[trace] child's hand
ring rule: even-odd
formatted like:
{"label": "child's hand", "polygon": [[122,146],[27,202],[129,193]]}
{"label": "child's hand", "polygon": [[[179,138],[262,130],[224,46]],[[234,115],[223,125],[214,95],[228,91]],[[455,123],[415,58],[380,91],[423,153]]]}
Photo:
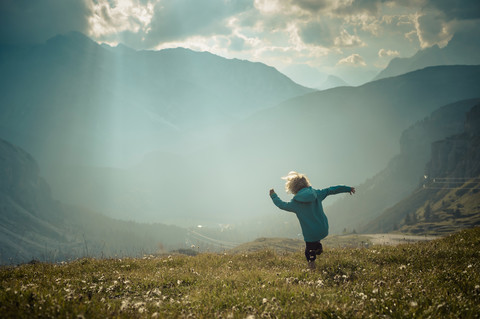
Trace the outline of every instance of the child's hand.
{"label": "child's hand", "polygon": [[274,193],[275,195],[275,193],[274,189],[270,189],[270,193],[269,193],[271,197]]}
{"label": "child's hand", "polygon": [[352,187],[350,192],[350,196],[351,195],[355,194],[356,191],[354,187]]}

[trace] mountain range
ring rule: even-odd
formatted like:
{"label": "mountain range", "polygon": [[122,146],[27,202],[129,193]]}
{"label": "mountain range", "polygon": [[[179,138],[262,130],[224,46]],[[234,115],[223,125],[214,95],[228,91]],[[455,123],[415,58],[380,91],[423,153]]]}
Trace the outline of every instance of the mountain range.
{"label": "mountain range", "polygon": [[292,170],[306,173],[317,187],[338,184],[358,185],[381,171],[400,150],[398,140],[405,129],[443,105],[461,100],[478,97],[480,74],[480,66],[447,66],[429,68],[400,76],[372,82],[359,87],[345,87],[307,94],[284,102],[275,107],[260,111],[233,126],[221,142],[188,155],[173,154],[160,151],[151,154],[135,166],[119,169],[83,166],[58,168],[57,172],[49,175],[53,190],[58,197],[75,204],[88,203],[97,210],[117,218],[127,219],[134,210],[137,220],[190,224],[242,222],[247,219],[275,211],[266,194],[269,188],[283,189],[280,177]]}
{"label": "mountain range", "polygon": [[402,200],[409,197],[424,181],[425,168],[431,157],[431,147],[432,143],[463,132],[465,124],[466,115],[476,104],[480,103],[480,99],[469,99],[445,105],[423,119],[418,121],[402,133],[400,140],[400,153],[394,157],[383,170],[357,187],[356,201],[340,201],[335,203],[328,208],[328,214],[333,233],[340,233],[344,229],[360,232],[378,232],[392,229],[393,223],[386,224],[384,230],[380,224],[371,221],[378,219],[388,209]]}
{"label": "mountain range", "polygon": [[312,91],[296,84],[275,69],[260,63],[238,60],[230,60],[205,52],[195,52],[181,48],[156,51],[135,51],[124,46],[112,47],[98,44],[80,33],[74,32],[64,35],[59,35],[40,45],[30,46],[0,46],[0,136],[24,148],[34,155],[41,165],[68,163],[109,166],[126,166],[140,160],[147,153],[156,150],[185,153],[202,148],[222,136],[230,125],[256,111],[273,106],[286,99]]}
{"label": "mountain range", "polygon": [[[356,197],[336,196],[337,202],[327,208],[333,231],[345,228],[368,230],[367,224],[414,190],[429,158],[429,145],[435,140],[462,133],[464,115],[480,98],[480,65],[435,66],[379,79],[357,87],[340,87],[317,91],[300,86],[276,70],[260,63],[225,59],[206,52],[195,52],[181,48],[156,51],[136,51],[121,45],[114,47],[97,44],[78,32],[52,38],[44,44],[32,46],[0,46],[0,125],[2,172],[0,178],[2,247],[11,247],[1,252],[3,260],[26,260],[42,251],[53,260],[84,254],[113,256],[127,252],[154,251],[158,243],[170,247],[184,245],[188,227],[196,225],[243,224],[255,219],[267,226],[287,230],[291,215],[280,215],[268,196],[268,189],[275,188],[286,201],[290,198],[281,191],[284,185],[280,177],[293,170],[308,174],[315,188],[344,184],[359,187]],[[261,227],[251,227],[255,233],[243,234],[242,240],[259,234]],[[324,204],[332,204],[330,197]]]}
{"label": "mountain range", "polygon": [[420,50],[416,54],[411,57],[405,58],[398,57],[391,60],[387,67],[380,72],[373,80],[399,75],[427,67],[442,65],[480,65],[480,57],[478,54],[480,47],[480,32],[464,34],[458,31],[444,48],[442,48],[436,45]]}
{"label": "mountain range", "polygon": [[432,143],[429,162],[424,169],[425,178],[422,182],[410,195],[399,201],[376,218],[372,220],[364,227],[364,231],[371,232],[382,232],[395,230],[410,233],[429,234],[427,233],[446,235],[459,229],[474,227],[480,225],[480,172],[480,104],[477,100],[477,104],[468,111],[464,120],[464,128],[461,132],[436,141]]}
{"label": "mountain range", "polygon": [[0,138],[0,264],[11,264],[38,260],[52,262],[85,256],[94,257],[136,256],[183,247],[188,231],[183,228],[158,224],[143,224],[114,220],[84,208],[65,205],[53,199],[48,184],[39,174],[39,168],[34,158],[22,149]]}

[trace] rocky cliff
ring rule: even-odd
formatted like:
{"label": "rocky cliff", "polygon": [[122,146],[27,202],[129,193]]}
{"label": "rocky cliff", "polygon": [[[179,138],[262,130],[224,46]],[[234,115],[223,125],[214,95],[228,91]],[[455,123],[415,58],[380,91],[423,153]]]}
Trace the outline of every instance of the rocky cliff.
{"label": "rocky cliff", "polygon": [[432,143],[430,162],[426,165],[425,178],[420,186],[409,196],[387,210],[380,216],[366,226],[364,231],[373,232],[385,232],[395,230],[408,233],[437,234],[447,234],[461,229],[480,225],[480,110],[480,104],[476,104],[466,115],[464,132]]}
{"label": "rocky cliff", "polygon": [[427,176],[431,179],[442,177],[447,177],[451,179],[458,178],[465,179],[471,177],[476,177],[480,175],[480,104],[478,104],[467,113],[465,125],[465,132],[434,143],[432,145],[431,160],[428,165],[426,171]]}
{"label": "rocky cliff", "polygon": [[332,233],[339,233],[345,228],[362,232],[373,232],[380,231],[375,224],[372,229],[371,221],[382,215],[385,210],[406,198],[418,187],[421,178],[425,172],[425,167],[431,157],[431,144],[435,141],[442,140],[449,136],[461,134],[464,130],[466,112],[479,102],[479,99],[461,101],[443,106],[427,117],[416,123],[402,133],[400,140],[400,153],[389,162],[387,167],[373,177],[357,187],[358,191],[354,201],[339,201],[327,209]]}

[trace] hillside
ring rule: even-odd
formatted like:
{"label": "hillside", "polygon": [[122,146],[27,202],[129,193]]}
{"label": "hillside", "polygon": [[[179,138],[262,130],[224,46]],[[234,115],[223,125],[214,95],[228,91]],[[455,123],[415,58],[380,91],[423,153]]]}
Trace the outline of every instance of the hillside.
{"label": "hillside", "polygon": [[0,46],[0,135],[27,150],[38,160],[42,168],[63,164],[114,166],[130,165],[138,161],[147,153],[156,150],[185,153],[204,147],[222,136],[230,125],[254,112],[277,104],[286,99],[313,91],[296,84],[275,69],[260,63],[224,58],[205,52],[196,52],[181,48],[156,51],[137,51],[121,46],[114,48],[98,44],[82,34],[74,32],[50,38],[45,44],[24,47]]}
{"label": "hillside", "polygon": [[0,264],[9,264],[29,261],[33,259],[52,262],[87,256],[136,256],[146,253],[153,253],[183,246],[188,231],[179,227],[156,224],[140,224],[115,220],[83,208],[66,206],[52,198],[48,184],[40,177],[37,163],[32,156],[20,148],[0,139]]}
{"label": "hillside", "polygon": [[339,201],[328,207],[327,211],[331,227],[331,232],[340,233],[345,227],[350,231],[354,230],[364,232],[384,232],[383,227],[362,229],[364,226],[381,215],[384,211],[410,195],[418,187],[425,172],[425,167],[431,157],[431,144],[436,141],[441,140],[449,136],[462,133],[464,129],[466,113],[474,106],[480,102],[478,99],[461,101],[443,106],[428,116],[417,122],[402,133],[400,140],[400,153],[394,157],[383,170],[357,187],[356,201],[347,200]]}
{"label": "hillside", "polygon": [[478,32],[475,36],[463,34],[458,31],[445,47],[441,48],[437,45],[427,48],[421,50],[411,57],[405,58],[395,58],[391,60],[387,67],[378,74],[373,80],[376,80],[388,77],[395,76],[417,70],[432,66],[441,65],[480,65],[480,57],[474,52],[478,52],[480,40],[480,35]]}
{"label": "hillside", "polygon": [[433,143],[430,160],[425,170],[426,179],[423,181],[423,185],[412,194],[389,209],[366,227],[365,231],[371,232],[397,230],[410,233],[421,233],[442,234],[449,233],[464,228],[480,225],[480,198],[478,194],[480,187],[480,105],[477,105],[467,113],[464,128],[464,132]]}
{"label": "hillside", "polygon": [[177,255],[165,256],[146,256],[142,258],[100,259],[85,258],[67,263],[55,264],[40,263],[1,268],[0,312],[4,318],[59,317],[112,318],[170,318],[183,317],[206,318],[311,318],[315,317],[350,318],[382,317],[403,318],[476,318],[480,312],[480,228],[475,228],[442,239],[424,243],[351,249],[328,249],[318,258],[316,271],[307,271],[303,252],[279,254],[269,251],[234,254],[200,254],[194,257]]}
{"label": "hillside", "polygon": [[[53,190],[60,199],[64,197],[74,204],[89,203],[92,208],[118,218],[130,218],[133,207],[138,220],[174,223],[187,223],[191,225],[211,223],[222,224],[238,223],[271,212],[276,212],[266,193],[270,188],[283,189],[282,176],[293,169],[306,173],[317,187],[339,184],[359,184],[381,171],[399,151],[398,140],[404,130],[443,105],[466,99],[477,98],[480,91],[480,66],[451,66],[446,67],[435,67],[369,83],[359,87],[345,87],[307,94],[287,101],[273,108],[256,113],[233,127],[229,133],[222,136],[223,142],[185,156],[171,156],[162,152],[153,153],[138,165],[129,169],[115,170],[105,170],[94,168],[66,168],[67,172],[51,178]],[[111,189],[110,202],[99,201],[97,196]],[[176,212],[170,215],[161,212]]]}

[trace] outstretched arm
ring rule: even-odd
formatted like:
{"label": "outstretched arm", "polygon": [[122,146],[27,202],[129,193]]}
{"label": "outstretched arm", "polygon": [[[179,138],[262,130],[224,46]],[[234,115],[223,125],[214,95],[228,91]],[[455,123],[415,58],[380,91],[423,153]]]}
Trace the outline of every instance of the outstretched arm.
{"label": "outstretched arm", "polygon": [[292,203],[282,201],[275,192],[274,189],[271,189],[269,194],[274,204],[279,208],[287,211],[294,212],[293,208],[291,204]]}
{"label": "outstretched arm", "polygon": [[340,186],[334,186],[320,190],[317,191],[318,196],[319,196],[323,199],[329,195],[332,195],[342,193],[350,193],[351,195],[355,193],[355,188],[353,187],[342,185],[338,185]]}

